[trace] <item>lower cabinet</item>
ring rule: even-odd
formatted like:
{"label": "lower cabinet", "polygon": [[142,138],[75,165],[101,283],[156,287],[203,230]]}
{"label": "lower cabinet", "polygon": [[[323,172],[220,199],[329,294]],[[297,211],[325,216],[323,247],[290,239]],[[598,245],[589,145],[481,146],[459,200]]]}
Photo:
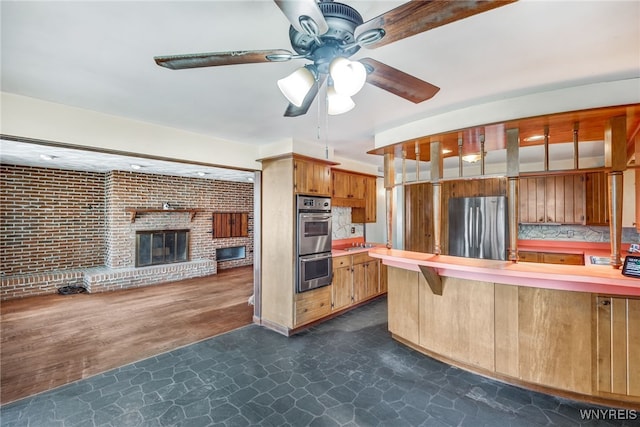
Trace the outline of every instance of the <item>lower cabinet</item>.
{"label": "lower cabinet", "polygon": [[532,262],[554,264],[577,265],[584,265],[584,255],[579,254],[547,252],[527,251],[518,251],[518,258],[520,262]]}
{"label": "lower cabinet", "polygon": [[302,325],[329,315],[331,311],[331,286],[326,286],[309,291],[296,294],[295,315],[295,323],[297,327]]}
{"label": "lower cabinet", "polygon": [[640,397],[640,299],[605,296],[595,296],[597,333],[596,340],[597,380],[597,389],[600,393]]}
{"label": "lower cabinet", "polygon": [[353,295],[352,288],[353,278],[351,256],[334,257],[333,280],[331,287],[332,288],[331,301],[331,310],[334,311],[347,307],[353,303]]}
{"label": "lower cabinet", "polygon": [[296,328],[328,316],[333,312],[337,312],[386,292],[387,286],[386,274],[381,278],[382,264],[380,260],[371,257],[366,253],[353,254],[333,258],[333,280],[331,285],[300,293],[295,293],[295,317],[294,322]]}
{"label": "lower cabinet", "polygon": [[384,291],[381,291],[380,280],[381,261],[371,257],[366,253],[342,256],[334,258],[332,293],[332,311],[337,311],[366,300],[386,291],[386,285]]}

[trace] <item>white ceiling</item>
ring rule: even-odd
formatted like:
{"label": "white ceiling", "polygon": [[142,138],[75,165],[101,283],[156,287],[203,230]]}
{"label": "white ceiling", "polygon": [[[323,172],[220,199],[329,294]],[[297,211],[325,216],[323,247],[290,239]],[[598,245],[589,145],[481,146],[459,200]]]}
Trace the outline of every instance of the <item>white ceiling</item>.
{"label": "white ceiling", "polygon": [[[306,116],[294,118],[282,117],[287,104],[275,82],[306,63],[300,59],[282,63],[251,64],[173,71],[156,66],[153,56],[186,53],[291,48],[288,38],[288,21],[273,1],[9,1],[1,0],[1,79],[2,91],[245,143],[265,144],[284,139],[333,146],[335,155],[379,165],[382,158],[364,153],[374,147],[374,134],[418,119],[475,104],[539,91],[640,76],[640,1],[520,1],[375,49],[362,49],[353,58],[370,57],[441,87],[441,91],[432,99],[417,105],[368,84],[355,98],[355,110],[340,116],[319,115],[315,102]],[[403,3],[403,1],[343,1],[355,7],[366,21]]]}
{"label": "white ceiling", "polygon": [[202,164],[179,163],[166,160],[151,158],[145,158],[93,151],[81,150],[45,144],[38,144],[0,139],[0,157],[1,163],[15,165],[54,168],[68,170],[76,170],[105,173],[112,170],[129,171],[133,172],[195,178],[242,182],[253,182],[254,176],[253,172],[211,166]]}

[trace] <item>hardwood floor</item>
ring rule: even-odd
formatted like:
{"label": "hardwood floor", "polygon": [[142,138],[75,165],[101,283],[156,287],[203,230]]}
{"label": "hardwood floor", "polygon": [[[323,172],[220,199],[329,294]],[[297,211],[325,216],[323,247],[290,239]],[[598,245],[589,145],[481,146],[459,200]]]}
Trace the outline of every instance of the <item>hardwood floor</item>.
{"label": "hardwood floor", "polygon": [[1,348],[0,353],[0,403],[6,403],[160,353],[217,335],[251,323],[254,308],[246,302],[253,291],[253,266],[222,270],[215,275],[166,284],[97,294],[49,295],[1,302],[0,311]]}

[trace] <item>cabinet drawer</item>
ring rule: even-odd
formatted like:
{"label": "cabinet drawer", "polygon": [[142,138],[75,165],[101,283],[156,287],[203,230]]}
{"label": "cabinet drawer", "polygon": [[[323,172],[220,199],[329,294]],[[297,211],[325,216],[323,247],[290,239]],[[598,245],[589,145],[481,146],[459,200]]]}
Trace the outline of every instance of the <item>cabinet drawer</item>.
{"label": "cabinet drawer", "polygon": [[333,260],[333,269],[342,267],[351,266],[352,264],[351,260],[351,256],[347,255],[346,256],[342,256],[334,257]]}
{"label": "cabinet drawer", "polygon": [[556,253],[542,253],[543,260],[541,261],[544,263],[556,264],[575,265],[584,265],[584,256],[580,254]]}
{"label": "cabinet drawer", "polygon": [[529,251],[519,251],[518,254],[518,260],[521,262],[542,262],[542,260],[540,254],[541,253]]}
{"label": "cabinet drawer", "polygon": [[374,260],[374,258],[370,257],[367,252],[361,252],[363,253],[358,253],[353,255],[353,264],[359,264],[368,262]]}
{"label": "cabinet drawer", "polygon": [[300,325],[319,319],[329,314],[331,310],[331,286],[324,286],[324,287],[302,293],[296,294],[296,313],[295,324]]}

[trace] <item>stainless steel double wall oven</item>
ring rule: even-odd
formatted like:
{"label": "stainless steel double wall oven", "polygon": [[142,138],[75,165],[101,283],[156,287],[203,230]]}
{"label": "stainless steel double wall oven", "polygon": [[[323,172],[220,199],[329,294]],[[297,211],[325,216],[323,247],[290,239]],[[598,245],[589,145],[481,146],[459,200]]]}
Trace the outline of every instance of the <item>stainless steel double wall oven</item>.
{"label": "stainless steel double wall oven", "polygon": [[332,278],[332,258],[331,254],[332,232],[331,199],[327,197],[321,197],[297,195],[297,269],[296,292],[303,292],[331,284]]}

